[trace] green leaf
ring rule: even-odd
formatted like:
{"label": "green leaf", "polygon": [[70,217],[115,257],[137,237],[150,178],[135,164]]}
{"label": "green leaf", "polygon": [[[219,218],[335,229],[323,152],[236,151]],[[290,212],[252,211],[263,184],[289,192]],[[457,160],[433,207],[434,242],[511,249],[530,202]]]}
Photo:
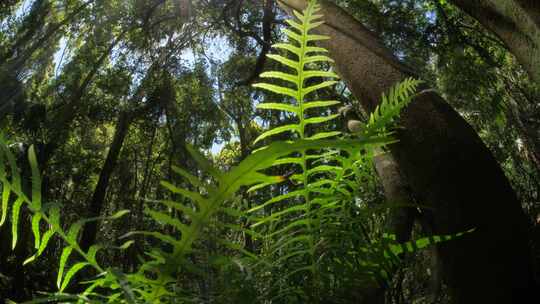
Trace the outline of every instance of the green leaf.
{"label": "green leaf", "polygon": [[286,214],[289,214],[295,212],[305,211],[307,210],[307,206],[303,204],[293,206],[280,211],[274,213],[269,216],[263,218],[259,220],[251,226],[253,228],[266,223],[270,221],[274,221],[278,219]]}
{"label": "green leaf", "polygon": [[289,96],[295,98],[299,97],[298,96],[297,91],[287,88],[276,85],[265,83],[257,83],[252,85],[254,86],[252,87],[256,87],[260,88],[265,89],[274,93]]}
{"label": "green leaf", "polygon": [[26,259],[23,263],[23,265],[25,265],[33,261],[42,254],[48,244],[48,243],[50,239],[54,234],[55,232],[52,230],[47,230],[44,234],[42,239],[41,240],[39,248],[37,252],[32,256]]}
{"label": "green leaf", "polygon": [[302,92],[302,96],[305,96],[312,92],[313,92],[322,88],[328,87],[333,85],[337,83],[337,81],[324,81],[324,82],[304,88]]}
{"label": "green leaf", "polygon": [[75,243],[78,241],[78,235],[83,226],[84,223],[89,220],[83,219],[85,220],[79,220],[72,224],[69,229],[67,235],[68,240]]}
{"label": "green leaf", "polygon": [[311,46],[309,46],[305,48],[305,54],[314,53],[328,53],[328,50],[324,49],[326,48]]}
{"label": "green leaf", "polygon": [[[275,43],[277,44],[273,44],[272,47],[275,48],[287,50],[294,54],[298,56],[300,56],[301,52],[301,49],[297,47],[293,46],[289,44],[281,43]],[[314,52],[316,51],[315,49]]]}
{"label": "green leaf", "polygon": [[304,79],[307,79],[315,77],[338,78],[340,77],[332,71],[304,71],[303,74]]}
{"label": "green leaf", "polygon": [[335,115],[331,115],[322,117],[316,117],[305,119],[304,122],[306,124],[314,124],[323,123],[334,119],[340,116],[338,115],[340,114],[333,114]]}
{"label": "green leaf", "polygon": [[19,196],[23,196],[23,194],[21,190],[21,179],[19,171],[19,169],[17,166],[16,161],[13,155],[9,150],[7,147],[7,145],[3,144],[4,145],[0,145],[0,149],[4,150],[4,155],[6,156],[8,163],[10,167],[12,177],[11,180],[11,189]]}
{"label": "green leaf", "polygon": [[49,221],[52,226],[53,229],[58,231],[61,230],[60,223],[60,210],[58,205],[51,205],[49,209]]}
{"label": "green leaf", "polygon": [[302,43],[303,40],[301,35],[298,34],[288,29],[283,29],[282,32],[287,36],[293,40],[294,40],[299,43]]}
{"label": "green leaf", "polygon": [[35,245],[35,249],[38,249],[40,246],[40,223],[42,218],[42,214],[40,213],[34,213],[32,216],[32,221],[31,225],[33,234],[34,235]]}
{"label": "green leaf", "polygon": [[330,132],[321,132],[307,138],[305,139],[312,140],[323,139],[341,135],[342,133],[339,131],[332,131]]}
{"label": "green leaf", "polygon": [[298,86],[299,84],[299,80],[297,75],[295,75],[287,73],[274,71],[269,71],[271,72],[264,72],[260,74],[261,79],[262,78],[272,78],[284,80],[289,82]]}
{"label": "green leaf", "polygon": [[12,250],[14,249],[17,243],[18,237],[18,230],[19,216],[20,210],[24,201],[25,200],[21,197],[20,197],[14,202],[12,210]]}
{"label": "green leaf", "polygon": [[311,35],[307,35],[307,41],[315,41],[326,40],[330,39],[330,37],[325,35],[319,35],[309,34]]}
{"label": "green leaf", "polygon": [[60,289],[61,292],[65,290],[65,289],[68,285],[72,277],[79,271],[90,264],[87,262],[79,262],[72,266],[66,274],[61,286]]}
{"label": "green leaf", "polygon": [[286,164],[293,164],[302,165],[303,162],[301,158],[297,157],[289,157],[287,158],[281,158],[274,161],[273,166],[276,166]]}
{"label": "green leaf", "polygon": [[254,207],[246,211],[247,213],[251,213],[264,208],[270,205],[275,203],[280,202],[286,199],[297,197],[304,195],[306,192],[302,189],[303,190],[298,190],[289,192],[278,196],[274,197],[271,199],[260,205]]}
{"label": "green leaf", "polygon": [[326,165],[319,165],[307,171],[308,176],[313,174],[320,173],[325,173],[323,172],[336,174],[339,172],[343,169],[342,167]]}
{"label": "green leaf", "polygon": [[[317,21],[319,22],[315,22],[307,24],[307,26],[306,26],[308,30],[310,30],[319,26],[325,23],[323,22],[325,21]],[[326,39],[328,39],[330,38],[327,36],[324,36],[329,38]]]}
{"label": "green leaf", "polygon": [[159,201],[154,201],[156,202],[164,205],[168,207],[182,212],[186,215],[192,219],[196,219],[198,216],[196,212],[196,210],[181,203],[169,200],[163,200]]}
{"label": "green leaf", "polygon": [[7,217],[8,210],[8,206],[11,190],[11,189],[8,183],[3,183],[2,187],[2,205],[1,210],[2,214],[0,220],[0,227],[4,224]]}
{"label": "green leaf", "polygon": [[299,107],[291,105],[280,103],[260,103],[255,106],[259,109],[262,109],[279,110],[297,114],[298,116],[300,111]]}
{"label": "green leaf", "polygon": [[292,27],[296,29],[301,32],[303,31],[303,26],[300,24],[290,19],[288,19],[284,21]]}
{"label": "green leaf", "polygon": [[102,246],[100,245],[92,245],[88,250],[86,257],[89,263],[97,264],[96,259],[97,252],[101,249],[102,249]]}
{"label": "green leaf", "polygon": [[125,250],[129,248],[129,247],[135,243],[135,241],[134,240],[130,240],[125,242],[120,246],[117,248],[124,250]]}
{"label": "green leaf", "polygon": [[207,186],[207,185],[202,182],[195,176],[191,174],[185,170],[181,168],[174,165],[173,164],[172,169],[173,171],[178,174],[187,179],[192,185],[203,188]]}
{"label": "green leaf", "polygon": [[270,136],[279,134],[287,131],[294,132],[298,133],[298,125],[294,124],[289,124],[291,125],[286,125],[278,127],[275,128],[265,132],[259,136],[255,139],[254,144]]}
{"label": "green leaf", "polygon": [[293,10],[293,14],[302,22],[303,25],[305,23],[307,19],[305,19],[305,16],[299,12],[295,10]]}
{"label": "green leaf", "polygon": [[286,226],[269,234],[268,237],[273,237],[277,235],[282,235],[289,232],[291,230],[295,228],[303,226],[305,227],[309,227],[311,223],[309,219],[304,218],[302,219],[296,220],[292,222]]}
{"label": "green leaf", "polygon": [[307,64],[317,62],[326,62],[333,63],[334,61],[334,60],[327,56],[323,55],[312,55],[314,56],[309,56],[305,58],[304,59],[304,64]]}
{"label": "green leaf", "polygon": [[57,286],[60,290],[61,286],[62,280],[65,267],[67,261],[70,255],[73,250],[73,247],[69,246],[63,249],[60,259],[59,265],[59,269],[57,279]]}
{"label": "green leaf", "polygon": [[144,213],[149,215],[155,220],[160,223],[170,225],[179,230],[180,231],[182,236],[184,236],[188,233],[189,229],[186,225],[182,223],[179,219],[171,217],[171,216],[162,212],[155,211],[151,209],[147,208],[144,211]]}
{"label": "green leaf", "polygon": [[338,101],[333,100],[331,101],[319,101],[307,102],[303,104],[303,106],[304,110],[321,107],[327,107],[339,104],[341,103]]}
{"label": "green leaf", "polygon": [[185,197],[190,199],[198,203],[201,208],[207,206],[209,203],[209,201],[198,193],[179,188],[173,185],[166,181],[161,181],[161,183],[159,183],[170,191],[174,193],[180,194]]}
{"label": "green leaf", "polygon": [[115,220],[120,218],[130,213],[130,210],[124,209],[125,210],[120,210],[116,212],[112,215],[106,218],[109,218],[107,219]]}
{"label": "green leaf", "polygon": [[283,64],[297,71],[301,70],[302,68],[299,63],[299,62],[286,58],[280,55],[274,54],[268,54],[267,57]]}

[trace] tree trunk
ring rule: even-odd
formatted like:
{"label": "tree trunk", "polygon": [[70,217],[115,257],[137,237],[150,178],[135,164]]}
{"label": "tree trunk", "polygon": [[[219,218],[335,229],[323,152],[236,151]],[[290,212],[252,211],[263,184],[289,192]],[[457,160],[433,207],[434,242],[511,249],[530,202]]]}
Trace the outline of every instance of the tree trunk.
{"label": "tree trunk", "polygon": [[540,1],[536,0],[451,0],[449,1],[474,18],[500,38],[507,47],[509,51],[513,53],[534,82],[540,86]]}
{"label": "tree trunk", "polygon": [[387,225],[389,232],[396,235],[396,241],[400,243],[406,242],[410,240],[416,212],[415,208],[409,207],[404,207],[404,205],[409,205],[415,203],[409,186],[399,170],[399,167],[392,155],[387,153],[376,155],[374,161],[375,169],[381,181],[387,202],[396,206],[391,208]]}
{"label": "tree trunk", "polygon": [[[127,112],[122,112],[119,116],[118,122],[116,126],[115,133],[104,164],[101,170],[98,181],[91,199],[89,209],[89,217],[95,217],[100,216],[103,208],[105,198],[109,184],[109,181],[112,174],[117,163],[118,159],[123,143],[128,131],[131,119]],[[97,234],[99,221],[92,221],[85,224],[80,241],[81,250],[87,251],[95,242]]]}
{"label": "tree trunk", "polygon": [[[444,278],[452,294],[454,303],[519,303],[532,293],[534,283],[532,277],[528,239],[529,225],[514,192],[497,162],[470,125],[437,94],[432,91],[424,91],[415,98],[402,114],[397,135],[399,142],[390,146],[393,155],[419,203],[431,207],[426,211],[431,215],[435,234],[449,234],[476,228],[474,232],[455,240],[438,246]],[[339,74],[366,110],[373,111],[378,104],[382,93],[387,91],[397,82],[413,73],[401,64],[382,44],[375,35],[343,10],[328,2],[322,1],[322,12],[326,23],[319,28],[318,33],[330,36],[331,40],[320,43],[330,51]],[[299,9],[305,7],[306,2],[301,0],[282,0],[281,4]]]}

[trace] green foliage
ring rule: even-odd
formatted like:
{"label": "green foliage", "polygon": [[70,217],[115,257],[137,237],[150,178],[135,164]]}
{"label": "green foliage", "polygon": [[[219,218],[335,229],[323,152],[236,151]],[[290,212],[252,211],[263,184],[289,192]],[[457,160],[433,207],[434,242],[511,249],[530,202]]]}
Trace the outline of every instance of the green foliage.
{"label": "green foliage", "polygon": [[[186,149],[196,164],[196,170],[171,166],[174,175],[159,183],[168,193],[146,202],[143,213],[146,217],[144,228],[125,233],[120,239],[131,238],[118,248],[97,244],[84,251],[77,240],[86,222],[102,220],[117,220],[128,214],[126,209],[107,217],[79,218],[72,222],[66,221],[60,204],[43,201],[41,175],[35,151],[31,147],[28,153],[29,172],[20,172],[17,161],[5,140],[0,137],[0,178],[2,194],[0,225],[11,222],[12,248],[18,244],[21,214],[29,213],[35,253],[23,262],[27,265],[42,256],[54,235],[62,241],[56,284],[58,292],[33,302],[58,301],[129,303],[202,302],[189,279],[209,279],[215,272],[222,278],[228,278],[246,292],[233,293],[222,302],[253,302],[255,297],[277,303],[302,302],[324,302],[335,296],[349,293],[359,285],[357,279],[388,281],[399,262],[399,255],[460,236],[435,236],[399,244],[390,235],[374,241],[359,231],[367,217],[379,211],[361,204],[362,191],[371,163],[373,150],[392,142],[391,129],[401,110],[408,105],[420,82],[409,78],[392,88],[373,113],[357,138],[346,138],[332,128],[338,115],[331,113],[339,101],[326,99],[324,92],[336,85],[338,76],[326,68],[332,61],[326,50],[313,43],[330,38],[312,33],[322,23],[317,2],[312,0],[303,12],[293,12],[297,19],[286,21],[290,28],[282,30],[289,42],[273,44],[276,53],[267,56],[287,71],[264,71],[260,76],[268,81],[253,86],[284,97],[282,102],[264,102],[257,105],[257,109],[277,111],[289,119],[287,123],[262,132],[253,142],[266,144],[225,172],[218,169],[195,147],[188,144]],[[194,74],[186,74],[178,84],[167,71],[162,78],[145,80],[151,102],[162,105],[175,114],[166,118],[172,133],[195,138],[202,133],[198,128],[215,131],[217,125],[205,126],[188,113],[191,106],[209,111],[202,116],[209,116],[216,108],[211,104],[213,95],[202,63],[197,63]],[[114,249],[124,250],[143,239],[141,255],[134,271],[125,273],[114,266],[104,267],[97,254]],[[83,283],[82,292],[77,296],[66,294],[84,268],[93,268],[98,275]],[[198,146],[209,146],[209,136],[202,136]],[[251,247],[243,244],[249,237],[256,244]],[[217,237],[210,237],[211,231],[223,232]],[[176,98],[184,100],[180,109],[176,103]],[[278,136],[289,141],[270,141]],[[30,188],[22,184],[27,178],[30,182]],[[182,144],[189,142],[184,136]]]}
{"label": "green foliage", "polygon": [[407,78],[390,89],[388,95],[384,94],[382,96],[381,102],[371,114],[365,127],[362,128],[364,137],[381,132],[386,135],[392,134],[386,130],[393,125],[394,121],[398,118],[403,108],[405,108],[412,100],[417,88],[421,81],[411,78]]}
{"label": "green foliage", "polygon": [[[64,229],[60,220],[61,214],[59,205],[52,203],[42,204],[41,189],[42,183],[35,153],[33,146],[28,149],[28,160],[30,164],[31,190],[26,192],[22,183],[24,175],[20,171],[15,158],[3,136],[0,136],[0,180],[2,187],[2,224],[4,224],[9,213],[10,196],[14,196],[14,201],[11,207],[12,239],[12,249],[17,245],[20,214],[25,206],[31,214],[30,222],[34,239],[35,254],[25,260],[23,264],[27,264],[33,261],[43,253],[54,234],[61,239],[65,245],[60,260],[56,284],[60,293],[66,290],[74,276],[85,267],[89,266],[93,268],[99,273],[107,273],[96,260],[96,255],[103,247],[99,245],[92,246],[85,253],[78,244],[78,236],[84,223],[104,219],[117,219],[127,214],[127,210],[119,211],[110,217],[83,218]],[[69,258],[73,252],[78,253],[79,258],[74,260],[73,264],[68,266]],[[82,293],[86,295],[91,293],[95,287],[93,283]],[[108,284],[118,284],[108,276]],[[46,226],[45,233],[41,231],[43,226]],[[99,282],[106,282],[104,278]],[[83,261],[75,263],[78,259]]]}

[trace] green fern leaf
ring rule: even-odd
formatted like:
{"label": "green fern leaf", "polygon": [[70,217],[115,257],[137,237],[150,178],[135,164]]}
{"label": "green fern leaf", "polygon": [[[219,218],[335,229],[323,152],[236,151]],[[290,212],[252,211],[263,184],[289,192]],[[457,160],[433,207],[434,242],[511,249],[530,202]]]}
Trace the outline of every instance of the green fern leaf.
{"label": "green fern leaf", "polygon": [[38,249],[40,246],[40,240],[41,236],[40,233],[40,223],[42,218],[42,214],[40,213],[34,213],[32,216],[31,226],[35,241],[35,249]]}
{"label": "green fern leaf", "polygon": [[20,210],[24,202],[24,198],[20,197],[14,202],[12,209],[12,249],[14,249],[17,243],[18,237],[18,230],[19,216]]}
{"label": "green fern leaf", "polygon": [[299,125],[293,124],[289,124],[291,125],[286,125],[278,127],[275,128],[265,132],[260,135],[255,139],[254,143],[256,143],[270,136],[280,134],[286,132],[288,132],[299,133],[298,126]]}
{"label": "green fern leaf", "polygon": [[33,261],[43,253],[47,246],[49,241],[51,238],[55,233],[53,230],[47,230],[44,234],[40,242],[40,245],[36,253],[30,257],[26,259],[23,263],[23,265],[25,265]]}
{"label": "green fern leaf", "polygon": [[67,287],[74,275],[85,267],[90,265],[90,263],[86,262],[79,262],[74,265],[69,269],[64,278],[60,287],[60,292],[63,292]]}
{"label": "green fern leaf", "polygon": [[[9,184],[2,180],[2,201],[1,212],[2,212],[0,220],[0,227],[4,224],[7,217],[8,209],[8,205],[11,192],[11,188]],[[1,175],[4,172],[0,172]]]}
{"label": "green fern leaf", "polygon": [[259,109],[279,110],[293,113],[299,116],[300,109],[296,106],[280,103],[261,103],[257,105],[258,110]]}
{"label": "green fern leaf", "polygon": [[59,269],[57,277],[57,286],[60,290],[61,286],[64,271],[67,261],[73,250],[73,247],[69,246],[63,249],[60,259],[59,264]]}
{"label": "green fern leaf", "polygon": [[294,90],[280,86],[266,83],[258,83],[253,85],[255,87],[262,88],[274,93],[289,96],[295,98],[297,98],[297,92]]}

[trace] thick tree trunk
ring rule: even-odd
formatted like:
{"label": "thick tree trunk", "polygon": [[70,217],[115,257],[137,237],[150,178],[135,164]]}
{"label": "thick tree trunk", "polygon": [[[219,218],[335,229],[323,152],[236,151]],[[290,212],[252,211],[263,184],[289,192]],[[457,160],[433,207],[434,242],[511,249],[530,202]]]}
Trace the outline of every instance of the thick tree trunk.
{"label": "thick tree trunk", "polygon": [[497,35],[514,55],[535,82],[540,86],[540,1],[536,0],[450,0],[450,2],[457,6],[477,20],[485,27]]}
{"label": "thick tree trunk", "polygon": [[[89,209],[89,217],[95,217],[100,216],[103,208],[105,198],[109,184],[110,178],[116,166],[120,152],[129,129],[131,118],[127,112],[122,112],[119,116],[114,135],[113,140],[110,147],[104,164],[101,170],[98,181],[91,199]],[[80,241],[80,245],[83,250],[88,250],[90,246],[94,244],[96,239],[99,221],[92,221],[85,224]]]}
{"label": "thick tree trunk", "polygon": [[[415,98],[402,115],[397,135],[399,142],[390,147],[403,175],[407,180],[420,204],[429,206],[435,234],[450,234],[476,227],[476,231],[456,240],[438,246],[445,279],[453,296],[454,303],[519,303],[532,293],[533,287],[528,240],[529,226],[517,198],[505,176],[494,158],[470,125],[437,94],[431,91],[424,91]],[[367,110],[373,111],[382,93],[410,74],[370,31],[343,10],[324,0],[322,7],[325,23],[318,31],[333,38],[320,44],[329,50],[339,74]],[[305,0],[281,0],[282,4],[299,9],[305,7]]]}

